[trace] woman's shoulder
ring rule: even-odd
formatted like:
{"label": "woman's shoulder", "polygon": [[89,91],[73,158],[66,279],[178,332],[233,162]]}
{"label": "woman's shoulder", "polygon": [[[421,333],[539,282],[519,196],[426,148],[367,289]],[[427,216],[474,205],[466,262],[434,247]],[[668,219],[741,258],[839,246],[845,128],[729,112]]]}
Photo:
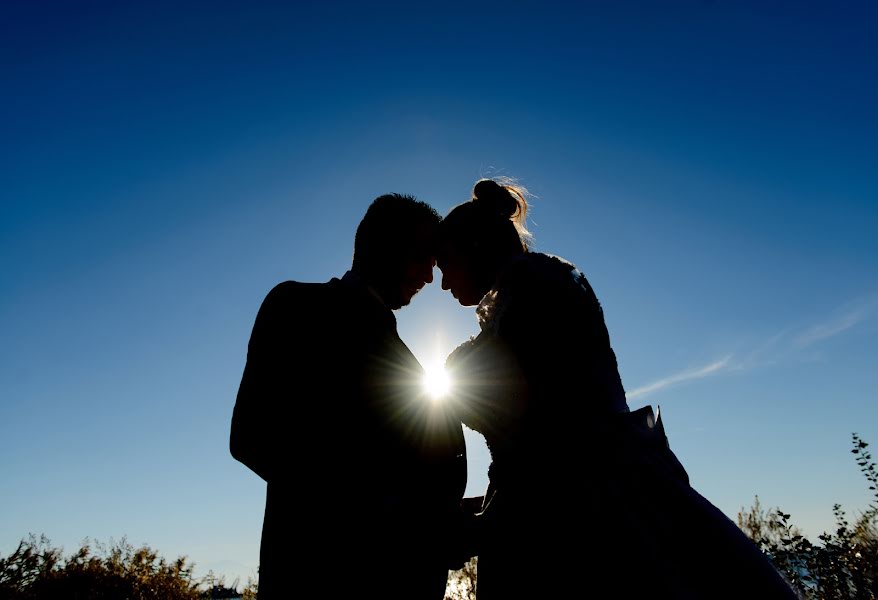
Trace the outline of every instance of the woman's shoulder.
{"label": "woman's shoulder", "polygon": [[483,332],[488,324],[497,322],[510,305],[547,309],[573,283],[578,272],[573,264],[560,257],[542,253],[528,252],[512,260],[498,278],[494,287],[485,297],[477,309],[477,313]]}
{"label": "woman's shoulder", "polygon": [[524,286],[528,287],[539,284],[545,285],[553,282],[567,284],[572,275],[579,274],[576,266],[571,262],[561,257],[545,253],[529,252],[513,259],[498,280],[498,288]]}

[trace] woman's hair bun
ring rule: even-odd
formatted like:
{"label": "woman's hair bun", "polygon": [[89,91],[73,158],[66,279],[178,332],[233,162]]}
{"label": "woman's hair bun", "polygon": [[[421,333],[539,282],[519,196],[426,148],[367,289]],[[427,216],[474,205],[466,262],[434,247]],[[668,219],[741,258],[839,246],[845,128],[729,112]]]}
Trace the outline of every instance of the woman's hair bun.
{"label": "woman's hair bun", "polygon": [[482,179],[477,181],[472,191],[473,201],[477,202],[486,209],[506,219],[510,219],[521,211],[521,199],[515,195],[505,186],[492,179]]}

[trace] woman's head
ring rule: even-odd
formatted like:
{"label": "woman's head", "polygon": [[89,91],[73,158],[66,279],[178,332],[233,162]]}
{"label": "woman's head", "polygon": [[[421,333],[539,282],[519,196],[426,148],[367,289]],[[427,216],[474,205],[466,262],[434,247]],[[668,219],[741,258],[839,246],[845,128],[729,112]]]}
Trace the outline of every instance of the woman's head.
{"label": "woman's head", "polygon": [[440,226],[440,247],[437,262],[443,274],[442,287],[451,291],[462,305],[476,305],[491,288],[499,272],[510,259],[528,251],[527,241],[531,238],[524,226],[528,205],[526,198],[527,192],[524,188],[506,180],[480,179],[474,186],[471,200],[455,207],[443,220]]}

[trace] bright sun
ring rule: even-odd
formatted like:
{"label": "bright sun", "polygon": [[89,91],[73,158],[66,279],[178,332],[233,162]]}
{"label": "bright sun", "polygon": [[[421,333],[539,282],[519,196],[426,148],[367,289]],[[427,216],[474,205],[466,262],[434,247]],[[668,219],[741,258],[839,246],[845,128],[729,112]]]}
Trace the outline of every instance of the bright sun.
{"label": "bright sun", "polygon": [[423,381],[423,386],[426,392],[435,400],[442,399],[449,392],[451,385],[451,381],[442,364],[440,363],[425,365],[425,373]]}

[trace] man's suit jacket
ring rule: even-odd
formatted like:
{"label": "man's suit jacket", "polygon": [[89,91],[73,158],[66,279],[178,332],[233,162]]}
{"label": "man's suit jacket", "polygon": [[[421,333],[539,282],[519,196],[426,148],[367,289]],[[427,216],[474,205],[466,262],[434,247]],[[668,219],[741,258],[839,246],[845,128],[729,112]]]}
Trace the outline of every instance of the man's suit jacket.
{"label": "man's suit jacket", "polygon": [[447,554],[454,542],[458,506],[466,484],[466,458],[461,424],[439,405],[423,397],[421,365],[398,336],[394,314],[365,286],[348,278],[321,284],[283,282],[266,296],[255,321],[233,417],[230,444],[232,455],[268,482],[260,559],[260,599],[293,596],[367,596],[374,585],[381,585],[383,597],[442,599],[448,569]]}

